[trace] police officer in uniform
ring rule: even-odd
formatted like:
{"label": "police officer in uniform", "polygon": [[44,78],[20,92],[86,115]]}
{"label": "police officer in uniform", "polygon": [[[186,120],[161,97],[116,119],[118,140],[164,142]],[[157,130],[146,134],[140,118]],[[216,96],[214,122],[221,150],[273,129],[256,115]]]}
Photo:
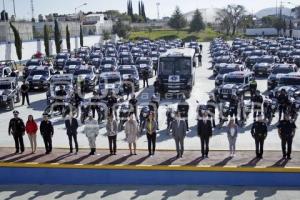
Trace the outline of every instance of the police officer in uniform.
{"label": "police officer in uniform", "polygon": [[282,114],[283,112],[285,116],[287,108],[287,107],[289,103],[288,95],[286,93],[285,89],[282,89],[277,99],[278,100],[279,108],[279,121],[281,120]]}
{"label": "police officer in uniform", "polygon": [[253,79],[250,83],[250,91],[251,97],[252,99],[257,89],[257,83],[255,79]]}
{"label": "police officer in uniform", "polygon": [[257,115],[261,115],[262,109],[263,99],[262,95],[261,95],[259,90],[258,90],[254,93],[256,94],[252,97],[253,107],[254,111],[253,109],[253,115],[254,121],[256,121],[256,117]]}
{"label": "police officer in uniform", "polygon": [[217,104],[215,100],[214,101],[214,97],[211,93],[209,96],[209,100],[207,102],[208,116],[212,121],[212,123],[214,128],[216,127],[215,120],[215,112],[216,104]]}
{"label": "police officer in uniform", "polygon": [[138,122],[137,110],[137,106],[138,100],[136,98],[135,94],[132,94],[131,97],[130,101],[129,99],[129,104],[130,104],[133,110],[133,112]]}
{"label": "police officer in uniform", "polygon": [[259,115],[258,117],[258,121],[254,122],[252,126],[251,131],[252,136],[255,140],[256,150],[256,158],[260,158],[261,159],[263,158],[263,154],[264,140],[266,139],[268,131],[267,126],[267,125],[264,121],[262,115]]}
{"label": "police officer in uniform", "polygon": [[40,125],[40,132],[43,138],[45,146],[45,150],[46,150],[45,154],[50,154],[52,151],[52,139],[54,132],[53,126],[51,122],[50,120],[49,122],[49,115],[45,113],[44,115],[43,113],[43,120]]}
{"label": "police officer in uniform", "polygon": [[64,89],[63,85],[61,85],[60,84],[59,89],[56,93],[56,102],[60,103],[59,104],[58,106],[60,113],[61,111],[62,113],[63,105],[61,105],[67,94],[65,90]]}
{"label": "police officer in uniform", "polygon": [[153,112],[154,113],[155,119],[157,123],[157,130],[159,130],[158,121],[158,115],[159,101],[159,97],[158,97],[154,94],[151,98],[151,100],[149,104],[149,110]]}
{"label": "police officer in uniform", "polygon": [[93,91],[93,97],[91,99],[91,107],[93,118],[95,118],[95,113],[97,112],[98,117],[98,121],[100,121],[100,116],[101,116],[100,112],[100,108],[98,104],[99,104],[101,100],[100,101],[100,97],[97,92],[98,91]]}
{"label": "police officer in uniform", "polygon": [[[291,159],[292,145],[293,140],[295,133],[296,126],[294,122],[290,120],[290,116],[286,114],[284,117],[284,119],[280,121],[277,127],[278,129],[278,133],[281,140],[281,143],[283,156],[284,160],[286,158],[290,160]],[[287,146],[287,150],[286,152],[286,148]]]}
{"label": "police officer in uniform", "polygon": [[148,89],[148,86],[149,88],[148,81],[149,75],[148,70],[144,69],[142,72],[143,85],[144,89],[146,84]]}
{"label": "police officer in uniform", "polygon": [[230,117],[232,118],[234,114],[235,118],[235,123],[238,124],[238,119],[237,115],[238,111],[238,106],[239,102],[236,95],[232,95],[229,106],[230,108]]}
{"label": "police officer in uniform", "polygon": [[26,98],[26,100],[28,105],[30,105],[29,96],[29,86],[24,80],[23,83],[21,86],[22,101],[22,105],[24,105],[25,101]]}
{"label": "police officer in uniform", "polygon": [[16,150],[15,154],[19,153],[19,151],[20,149],[22,154],[23,153],[25,149],[24,148],[23,136],[25,132],[25,127],[24,123],[22,119],[18,117],[19,113],[18,111],[13,111],[14,118],[11,119],[9,123],[8,134],[11,135],[12,133],[15,142],[15,146]]}
{"label": "police officer in uniform", "polygon": [[114,115],[117,121],[117,108],[113,107],[118,103],[118,101],[114,94],[112,90],[109,90],[107,96],[106,95],[105,99],[107,102],[107,106],[109,110],[109,114],[113,114],[114,112]]}
{"label": "police officer in uniform", "polygon": [[178,104],[177,109],[180,114],[180,116],[184,121],[185,119],[187,130],[188,132],[189,130],[188,119],[189,105],[186,101],[186,99],[184,95],[183,95],[180,103]]}

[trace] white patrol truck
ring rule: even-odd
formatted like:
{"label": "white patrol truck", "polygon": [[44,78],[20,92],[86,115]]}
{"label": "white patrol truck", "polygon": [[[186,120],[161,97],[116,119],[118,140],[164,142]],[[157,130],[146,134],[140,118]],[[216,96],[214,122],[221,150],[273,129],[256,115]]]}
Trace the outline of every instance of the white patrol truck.
{"label": "white patrol truck", "polygon": [[245,71],[235,71],[224,75],[223,82],[221,86],[217,89],[217,94],[218,100],[230,100],[233,94],[238,96],[243,95],[248,91],[250,90],[250,83],[254,78],[253,72]]}
{"label": "white patrol truck", "polygon": [[99,83],[99,90],[100,94],[107,94],[107,93],[109,90],[116,94],[121,94],[123,93],[123,89],[121,76],[120,72],[106,72],[100,74]]}
{"label": "white patrol truck", "polygon": [[195,69],[198,65],[198,59],[196,54],[195,49],[189,48],[177,48],[175,49],[170,49],[165,53],[161,55],[159,59],[158,72],[158,78],[160,89],[159,93],[160,93],[162,97],[167,93],[174,94],[185,94],[186,97],[189,98],[195,81]]}

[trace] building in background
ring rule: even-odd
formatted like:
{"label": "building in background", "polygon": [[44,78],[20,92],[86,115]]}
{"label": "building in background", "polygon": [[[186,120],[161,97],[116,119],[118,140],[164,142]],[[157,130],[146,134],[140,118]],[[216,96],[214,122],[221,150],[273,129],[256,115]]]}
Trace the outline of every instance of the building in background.
{"label": "building in background", "polygon": [[100,13],[93,13],[82,16],[82,20],[83,34],[86,35],[99,35],[103,33],[103,31],[107,31],[111,32],[113,24],[112,20],[107,19],[104,14]]}

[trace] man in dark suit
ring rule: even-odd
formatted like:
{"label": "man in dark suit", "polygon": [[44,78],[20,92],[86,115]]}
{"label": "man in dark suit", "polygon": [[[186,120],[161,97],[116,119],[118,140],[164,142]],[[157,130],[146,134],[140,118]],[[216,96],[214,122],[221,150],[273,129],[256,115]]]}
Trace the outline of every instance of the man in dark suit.
{"label": "man in dark suit", "polygon": [[289,115],[287,114],[286,113],[283,120],[281,120],[277,126],[279,135],[281,140],[281,144],[282,148],[283,158],[286,159],[290,160],[291,159],[292,147],[293,139],[295,135],[296,126],[294,122],[292,121],[291,120]]}
{"label": "man in dark suit", "polygon": [[258,121],[254,122],[252,127],[251,130],[252,137],[255,139],[256,151],[256,158],[261,159],[263,158],[263,152],[264,142],[267,136],[268,130],[267,125],[264,121],[261,115],[258,116]]}
{"label": "man in dark suit", "polygon": [[23,136],[25,132],[25,127],[24,123],[22,119],[18,117],[19,113],[18,111],[13,111],[14,118],[11,119],[9,123],[8,134],[13,136],[15,142],[15,146],[16,150],[15,154],[19,153],[19,151],[20,149],[22,154],[23,153],[25,149],[24,148]]}
{"label": "man in dark suit", "polygon": [[182,158],[184,151],[184,141],[186,134],[187,129],[186,122],[181,119],[180,114],[178,111],[175,114],[175,120],[172,121],[171,125],[172,135],[175,141],[177,154],[177,158]]}
{"label": "man in dark suit", "polygon": [[147,89],[149,87],[148,82],[149,74],[147,69],[143,69],[145,70],[142,70],[142,74],[143,84],[144,89],[147,84]]}
{"label": "man in dark suit", "polygon": [[50,154],[52,151],[52,139],[54,132],[53,126],[51,122],[48,118],[49,117],[48,114],[43,114],[43,120],[40,125],[40,132],[43,138],[45,144],[46,154]]}
{"label": "man in dark suit", "polygon": [[77,135],[78,123],[77,119],[73,117],[72,113],[70,113],[69,117],[70,118],[65,120],[65,126],[66,128],[69,141],[70,149],[70,153],[73,153],[73,150],[72,137],[74,140],[76,152],[77,155],[78,151],[78,146]]}
{"label": "man in dark suit", "polygon": [[207,112],[206,111],[203,115],[202,119],[198,120],[198,136],[200,137],[201,143],[201,150],[202,156],[204,159],[204,157],[208,158],[209,146],[209,140],[212,135],[212,127],[211,120],[209,120]]}

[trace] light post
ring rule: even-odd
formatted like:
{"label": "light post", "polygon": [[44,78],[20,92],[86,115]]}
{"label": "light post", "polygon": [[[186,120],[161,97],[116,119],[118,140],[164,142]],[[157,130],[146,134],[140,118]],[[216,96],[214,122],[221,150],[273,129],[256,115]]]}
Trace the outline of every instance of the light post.
{"label": "light post", "polygon": [[75,8],[75,15],[77,12],[78,7],[79,8],[87,5],[87,3],[84,3],[76,7]]}
{"label": "light post", "polygon": [[15,0],[13,0],[13,3],[14,15],[16,19],[16,15],[15,4]]}
{"label": "light post", "polygon": [[157,18],[159,21],[160,17],[159,9],[160,3],[159,2],[156,3],[157,9]]}

